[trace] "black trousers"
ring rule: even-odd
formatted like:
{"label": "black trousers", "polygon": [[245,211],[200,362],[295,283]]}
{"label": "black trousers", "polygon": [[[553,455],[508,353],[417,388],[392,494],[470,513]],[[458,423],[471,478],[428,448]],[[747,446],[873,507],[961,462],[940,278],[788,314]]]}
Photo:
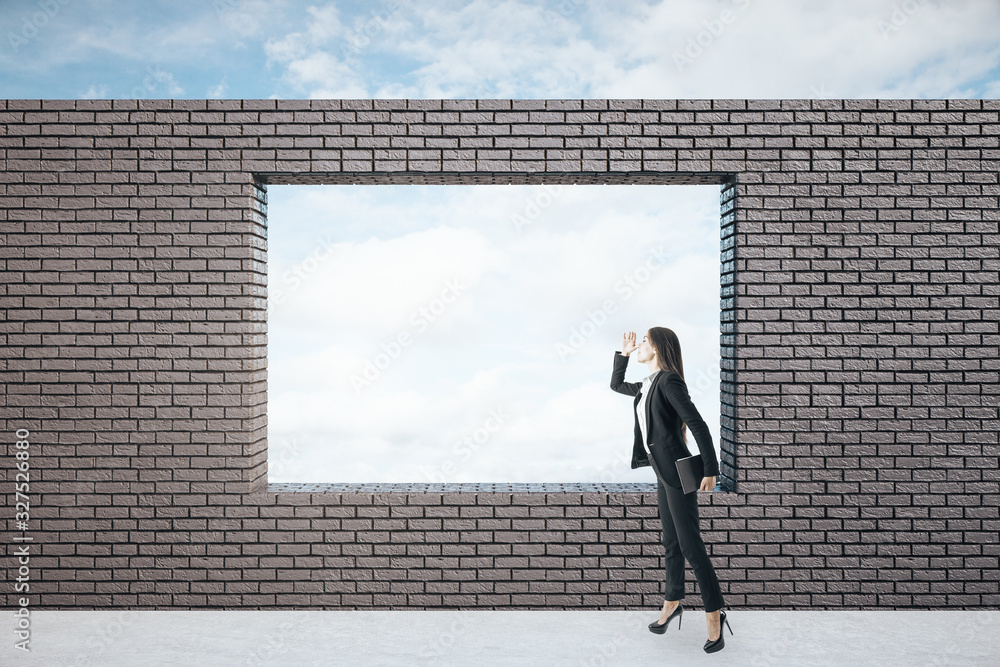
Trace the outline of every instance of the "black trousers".
{"label": "black trousers", "polygon": [[666,550],[666,576],[665,601],[677,601],[685,597],[685,557],[693,568],[707,614],[720,609],[724,606],[720,585],[700,534],[697,490],[685,495],[681,489],[671,486],[658,479],[657,499],[662,527],[663,544]]}

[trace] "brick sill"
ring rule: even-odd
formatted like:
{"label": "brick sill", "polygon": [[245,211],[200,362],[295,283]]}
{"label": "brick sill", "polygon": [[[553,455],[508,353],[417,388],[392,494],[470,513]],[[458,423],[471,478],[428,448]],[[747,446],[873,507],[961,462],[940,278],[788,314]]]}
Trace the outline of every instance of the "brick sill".
{"label": "brick sill", "polygon": [[[463,493],[656,493],[656,485],[652,483],[267,483],[264,493]],[[699,492],[699,494],[735,494],[735,492],[720,490],[709,492]]]}

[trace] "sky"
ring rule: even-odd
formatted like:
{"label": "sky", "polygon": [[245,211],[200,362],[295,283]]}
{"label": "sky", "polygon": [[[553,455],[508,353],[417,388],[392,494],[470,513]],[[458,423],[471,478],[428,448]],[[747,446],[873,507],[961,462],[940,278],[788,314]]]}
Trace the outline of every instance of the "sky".
{"label": "sky", "polygon": [[[268,190],[268,431],[270,472],[284,481],[485,482],[643,482],[656,480],[650,468],[632,471],[633,399],[610,390],[611,369],[625,331],[635,331],[638,343],[652,325],[670,327],[680,338],[689,393],[713,433],[713,449],[719,450],[720,212],[718,186],[617,185],[347,186],[270,186]],[[653,371],[632,356],[627,381],[638,381]],[[693,454],[699,451],[691,433],[687,436]]]}
{"label": "sky", "polygon": [[4,0],[0,2],[0,96],[7,98],[674,98],[996,98],[998,91],[1000,4],[992,0],[843,0],[832,3],[750,0],[648,2],[632,0],[303,2],[288,0]]}
{"label": "sky", "polygon": [[[690,393],[719,447],[719,187],[710,186],[270,186],[268,190],[268,421],[270,482],[654,482],[650,468],[631,470],[633,400],[609,390],[612,359],[624,332],[665,325],[679,334]],[[1000,4],[994,1],[864,0],[823,3],[752,0],[662,2],[617,0],[383,2],[0,0],[0,98],[89,99],[126,98],[432,99],[727,98],[997,98],[1000,86]],[[639,381],[650,370],[632,358],[626,380]]]}

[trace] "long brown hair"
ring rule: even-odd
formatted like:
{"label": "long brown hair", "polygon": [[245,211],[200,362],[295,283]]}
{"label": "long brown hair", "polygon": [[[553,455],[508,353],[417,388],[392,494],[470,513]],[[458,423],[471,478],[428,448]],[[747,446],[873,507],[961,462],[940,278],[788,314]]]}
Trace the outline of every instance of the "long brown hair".
{"label": "long brown hair", "polygon": [[[678,337],[671,329],[664,327],[652,327],[647,331],[647,336],[651,345],[656,351],[658,365],[661,371],[672,371],[684,378],[682,355]],[[681,425],[682,440],[686,443],[686,425],[682,420]]]}

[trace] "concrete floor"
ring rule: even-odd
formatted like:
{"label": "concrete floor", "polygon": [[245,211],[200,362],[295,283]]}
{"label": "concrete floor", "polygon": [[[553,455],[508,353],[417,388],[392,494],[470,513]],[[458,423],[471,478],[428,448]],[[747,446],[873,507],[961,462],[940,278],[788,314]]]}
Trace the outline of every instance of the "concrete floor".
{"label": "concrete floor", "polygon": [[711,655],[701,650],[708,634],[703,610],[686,608],[680,630],[673,621],[665,636],[649,633],[646,624],[658,618],[658,610],[619,611],[33,611],[30,616],[30,653],[15,650],[13,610],[7,610],[0,664],[81,667],[85,665],[169,666],[290,665],[432,665],[493,666],[530,665],[587,667],[605,665],[751,665],[755,667],[799,665],[942,667],[1000,665],[1000,610],[897,611],[786,611],[726,610],[734,634],[725,629],[726,647]]}

